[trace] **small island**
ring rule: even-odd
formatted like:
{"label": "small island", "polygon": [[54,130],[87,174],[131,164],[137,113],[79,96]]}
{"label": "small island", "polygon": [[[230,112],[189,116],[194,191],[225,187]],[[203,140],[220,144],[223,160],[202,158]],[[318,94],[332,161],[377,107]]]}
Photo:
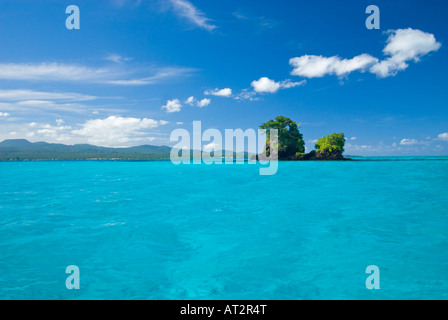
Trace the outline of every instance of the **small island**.
{"label": "small island", "polygon": [[329,160],[336,160],[340,161],[347,160],[352,160],[343,156],[345,141],[344,133],[336,133],[330,134],[319,139],[315,145],[315,150],[305,154],[305,142],[302,135],[299,130],[300,123],[298,124],[289,118],[282,116],[277,116],[276,118],[260,125],[260,128],[266,130],[266,136],[267,134],[265,151],[261,154],[257,155],[252,158],[254,160],[266,160],[271,155],[270,138],[270,129],[278,129],[278,160],[289,161],[314,160],[324,161]]}

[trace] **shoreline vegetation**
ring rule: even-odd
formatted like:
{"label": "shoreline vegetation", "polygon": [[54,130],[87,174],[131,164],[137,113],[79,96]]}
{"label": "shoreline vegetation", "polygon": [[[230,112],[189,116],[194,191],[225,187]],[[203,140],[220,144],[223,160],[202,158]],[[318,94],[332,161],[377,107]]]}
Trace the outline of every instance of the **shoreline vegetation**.
{"label": "shoreline vegetation", "polygon": [[[168,146],[159,146],[147,145],[125,148],[116,148],[100,147],[88,144],[70,145],[58,144],[43,142],[37,142],[33,143],[25,139],[13,139],[0,142],[0,161],[87,161],[120,161],[137,161],[160,160],[170,160],[170,155],[172,148]],[[233,153],[233,159],[249,159],[253,155],[246,152]],[[201,157],[197,151],[190,150],[190,155],[192,159]],[[222,150],[223,158],[225,153]],[[215,155],[213,153],[207,157]]]}
{"label": "shoreline vegetation", "polygon": [[345,142],[345,137],[344,133],[336,133],[330,134],[319,139],[315,145],[315,150],[305,154],[305,142],[302,135],[299,130],[300,123],[298,124],[289,118],[282,116],[277,116],[276,118],[260,125],[260,129],[266,130],[267,137],[266,142],[266,148],[263,153],[252,157],[255,160],[267,160],[271,156],[270,129],[278,129],[278,148],[276,157],[281,161],[307,161],[311,160],[318,161],[352,161],[353,159],[343,157]]}

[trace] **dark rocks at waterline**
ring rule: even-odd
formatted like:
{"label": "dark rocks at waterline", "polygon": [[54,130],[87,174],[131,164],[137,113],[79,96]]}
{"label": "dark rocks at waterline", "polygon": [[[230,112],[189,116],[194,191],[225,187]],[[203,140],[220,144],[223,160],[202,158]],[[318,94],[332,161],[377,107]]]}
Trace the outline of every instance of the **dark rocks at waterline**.
{"label": "dark rocks at waterline", "polygon": [[[336,150],[331,152],[320,152],[312,151],[306,154],[299,154],[291,156],[286,156],[279,151],[278,160],[283,161],[352,161],[352,159],[344,158],[340,151]],[[261,154],[252,157],[251,160],[269,160],[265,154]]]}

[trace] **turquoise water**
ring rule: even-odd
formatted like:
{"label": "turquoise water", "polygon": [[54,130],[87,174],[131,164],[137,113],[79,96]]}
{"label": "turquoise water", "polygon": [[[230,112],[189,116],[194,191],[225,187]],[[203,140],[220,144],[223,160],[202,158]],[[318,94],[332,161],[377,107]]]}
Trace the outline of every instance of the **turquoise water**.
{"label": "turquoise water", "polygon": [[[447,190],[448,158],[420,159],[416,161],[369,161],[347,162],[282,162],[275,176],[260,176],[257,165],[174,165],[167,161],[145,162],[0,162],[0,299],[430,299],[448,299],[448,195]],[[381,290],[367,290],[365,268],[376,264],[381,270]],[[78,265],[81,275],[81,290],[67,290],[65,268],[70,265]]]}

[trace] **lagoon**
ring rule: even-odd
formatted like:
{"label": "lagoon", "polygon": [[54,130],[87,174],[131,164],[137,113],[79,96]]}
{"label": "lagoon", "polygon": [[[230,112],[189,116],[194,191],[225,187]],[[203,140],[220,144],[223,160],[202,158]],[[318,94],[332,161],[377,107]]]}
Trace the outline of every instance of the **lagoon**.
{"label": "lagoon", "polygon": [[[336,162],[280,162],[277,175],[260,177],[258,165],[174,165],[169,161],[132,162],[110,161],[0,162],[0,299],[448,299],[448,195],[447,191],[448,157],[419,158],[362,158],[358,161]],[[377,264],[381,271],[381,290],[366,290],[366,267]],[[70,265],[79,266],[81,276],[81,290],[67,290],[65,268]]]}

